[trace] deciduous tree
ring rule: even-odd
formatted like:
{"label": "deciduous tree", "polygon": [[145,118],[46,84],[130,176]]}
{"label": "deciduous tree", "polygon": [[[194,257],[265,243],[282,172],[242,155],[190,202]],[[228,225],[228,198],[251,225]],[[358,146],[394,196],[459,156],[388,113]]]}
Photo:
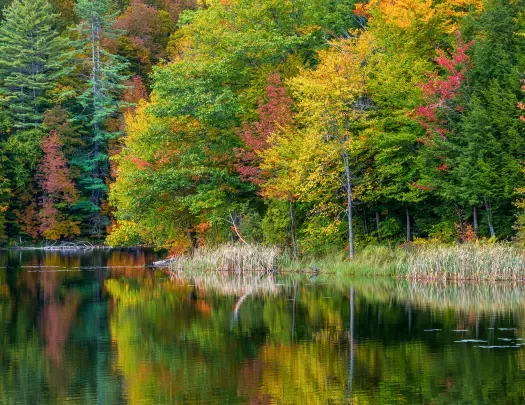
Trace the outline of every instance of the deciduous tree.
{"label": "deciduous tree", "polygon": [[37,178],[43,193],[39,215],[40,223],[40,232],[45,239],[55,240],[71,238],[80,234],[79,223],[71,218],[71,208],[78,200],[78,192],[72,180],[65,157],[61,149],[62,144],[56,131],[54,131],[42,140],[42,146],[43,156],[38,168]]}

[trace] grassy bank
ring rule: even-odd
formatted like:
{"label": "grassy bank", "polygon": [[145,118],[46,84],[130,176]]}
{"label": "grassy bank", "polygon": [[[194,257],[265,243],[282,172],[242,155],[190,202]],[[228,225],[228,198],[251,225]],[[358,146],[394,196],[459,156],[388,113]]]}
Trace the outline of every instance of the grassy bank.
{"label": "grassy bank", "polygon": [[468,282],[495,281],[525,281],[525,250],[516,245],[508,243],[495,244],[471,243],[459,245],[438,245],[410,246],[402,248],[391,249],[384,247],[370,247],[358,252],[354,260],[350,261],[340,256],[329,257],[315,262],[318,268],[350,275],[386,275],[413,281],[433,282],[456,281]]}
{"label": "grassy bank", "polygon": [[297,272],[305,272],[320,271],[351,276],[394,276],[397,268],[397,264],[405,260],[406,252],[402,249],[393,249],[383,246],[370,246],[357,252],[353,260],[348,259],[348,252],[338,252],[327,255],[321,258],[310,257],[306,256],[296,261],[291,261],[287,263],[286,270]]}
{"label": "grassy bank", "polygon": [[499,281],[505,280],[518,281],[525,281],[525,251],[515,245],[509,244],[479,244],[473,243],[453,246],[436,246],[422,247],[408,253],[405,259],[397,264],[396,275],[415,281]]}
{"label": "grassy bank", "polygon": [[274,247],[235,245],[225,245],[215,248],[198,249],[191,255],[171,259],[167,264],[172,271],[191,270],[216,270],[240,273],[254,271],[262,272],[333,273],[351,276],[390,276],[415,281],[439,282],[448,281],[525,281],[525,251],[514,244],[489,244],[473,243],[460,245],[426,245],[392,249],[380,246],[370,246],[358,252],[353,260],[349,260],[345,252],[336,253],[319,258],[305,256],[299,260],[293,260],[289,253]]}

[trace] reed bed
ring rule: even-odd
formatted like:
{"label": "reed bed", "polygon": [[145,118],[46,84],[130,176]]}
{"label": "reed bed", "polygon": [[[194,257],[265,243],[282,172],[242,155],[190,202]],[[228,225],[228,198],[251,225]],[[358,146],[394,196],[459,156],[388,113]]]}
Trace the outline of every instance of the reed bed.
{"label": "reed bed", "polygon": [[197,249],[192,255],[177,257],[169,260],[167,264],[168,268],[171,272],[189,270],[208,270],[232,272],[238,273],[251,272],[258,272],[271,273],[277,271],[282,265],[284,257],[280,249],[275,247],[257,246],[250,246],[238,244],[223,245],[214,249],[208,248]]}
{"label": "reed bed", "polygon": [[453,246],[424,247],[416,249],[408,253],[404,260],[398,263],[397,268],[398,276],[414,281],[470,281],[474,282],[481,281],[525,281],[525,252],[517,247],[507,244],[496,244],[484,245],[476,243]]}

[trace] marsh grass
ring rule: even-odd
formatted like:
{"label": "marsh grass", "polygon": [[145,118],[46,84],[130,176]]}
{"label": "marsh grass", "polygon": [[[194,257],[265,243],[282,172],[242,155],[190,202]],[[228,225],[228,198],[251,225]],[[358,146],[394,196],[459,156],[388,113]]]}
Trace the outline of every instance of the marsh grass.
{"label": "marsh grass", "polygon": [[257,271],[267,273],[274,272],[282,268],[286,256],[279,248],[262,246],[250,246],[239,244],[228,244],[213,248],[202,248],[198,249],[191,255],[177,257],[169,260],[168,267],[171,272],[189,270],[206,270],[232,272],[240,273]]}
{"label": "marsh grass", "polygon": [[393,249],[381,246],[374,246],[368,247],[358,252],[353,260],[349,260],[346,252],[336,252],[320,258],[306,256],[298,260],[293,259],[291,252],[275,247],[270,247],[258,245],[250,246],[239,244],[228,244],[213,248],[202,248],[197,250],[191,255],[176,257],[157,263],[161,267],[166,267],[172,272],[177,271],[198,270],[241,273],[250,272],[262,272],[266,273],[280,271],[284,273],[335,273],[345,275],[359,275],[366,276],[387,275],[394,276],[397,262],[404,259],[406,253],[400,249]]}
{"label": "marsh grass", "polygon": [[453,246],[433,246],[416,248],[408,252],[405,258],[397,263],[396,273],[400,277],[415,281],[470,281],[474,282],[481,281],[525,281],[525,252],[514,245],[506,244],[481,244],[473,243]]}

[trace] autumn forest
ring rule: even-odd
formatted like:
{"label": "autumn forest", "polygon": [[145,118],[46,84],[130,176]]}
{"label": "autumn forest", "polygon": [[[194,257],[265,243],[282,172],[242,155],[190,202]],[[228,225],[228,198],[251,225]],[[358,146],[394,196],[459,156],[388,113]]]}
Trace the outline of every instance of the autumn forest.
{"label": "autumn forest", "polygon": [[216,245],[232,240],[286,247],[296,255],[305,252],[319,254],[380,244],[395,246],[407,241],[458,242],[477,240],[521,241],[525,236],[525,0],[117,0],[0,0],[0,243],[5,245],[83,239],[95,240],[114,246],[151,245],[180,254],[198,246]]}

